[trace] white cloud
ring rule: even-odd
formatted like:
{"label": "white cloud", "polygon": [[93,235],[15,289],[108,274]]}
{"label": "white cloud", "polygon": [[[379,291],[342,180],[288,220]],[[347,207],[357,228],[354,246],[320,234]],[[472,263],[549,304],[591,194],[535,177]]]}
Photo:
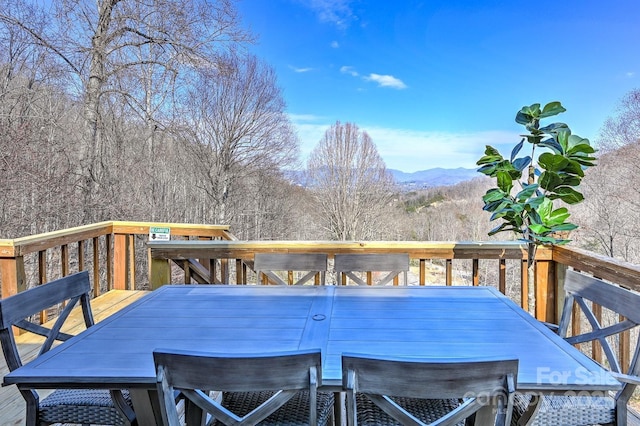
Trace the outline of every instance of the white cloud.
{"label": "white cloud", "polygon": [[301,67],[295,67],[290,65],[289,68],[293,70],[294,72],[299,73],[305,73],[313,70],[313,68],[309,67],[299,68]]}
{"label": "white cloud", "polygon": [[349,66],[343,66],[340,68],[340,72],[346,74],[356,77],[359,75],[358,73],[353,67]]}
{"label": "white cloud", "polygon": [[354,14],[350,5],[351,0],[298,0],[298,2],[315,12],[321,22],[330,23],[341,29],[347,28],[351,22],[357,20],[357,16]]}
{"label": "white cloud", "polygon": [[338,41],[333,40],[335,41],[332,41],[330,45],[332,48],[336,48],[336,49],[340,47],[339,43],[338,42]]}
{"label": "white cloud", "polygon": [[624,75],[626,75],[626,77],[631,78],[635,77],[636,73],[637,72],[628,72]]}
{"label": "white cloud", "polygon": [[[476,132],[456,133],[427,131],[368,126],[357,123],[360,129],[366,131],[371,137],[386,164],[387,168],[410,172],[440,167],[445,168],[476,168],[475,162],[482,157],[486,145],[491,145],[502,152],[505,156],[509,154],[511,147],[521,139],[516,132],[493,130]],[[329,122],[326,118],[312,115],[289,115],[296,129],[301,142],[302,161],[306,164],[307,157],[319,142],[328,128],[336,122]]]}
{"label": "white cloud", "polygon": [[401,80],[393,76],[389,75],[383,75],[372,73],[368,75],[370,76],[363,77],[366,81],[370,81],[375,82],[381,87],[387,87],[397,89],[404,89],[408,86]]}
{"label": "white cloud", "polygon": [[[377,83],[379,87],[386,87],[400,90],[405,89],[408,87],[403,81],[391,75],[383,75],[374,73],[371,73],[367,76],[362,76],[362,79],[366,81]],[[339,71],[344,74],[348,74],[354,77],[358,77],[361,75],[351,66],[342,66]]]}

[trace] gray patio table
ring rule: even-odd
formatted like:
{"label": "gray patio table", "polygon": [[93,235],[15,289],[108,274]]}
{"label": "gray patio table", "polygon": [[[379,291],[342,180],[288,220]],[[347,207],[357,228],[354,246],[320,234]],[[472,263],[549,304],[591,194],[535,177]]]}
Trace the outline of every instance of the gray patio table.
{"label": "gray patio table", "polygon": [[341,390],[341,354],[345,352],[411,357],[456,358],[481,357],[514,357],[519,359],[518,390],[526,393],[595,392],[619,389],[621,385],[604,369],[553,333],[492,287],[367,287],[331,286],[171,285],[160,288],[35,360],[5,376],[3,385],[16,384],[23,388],[130,388],[140,425],[155,425],[157,409],[152,351],[158,347],[227,353],[247,353],[321,348],[323,361],[321,389],[336,391]]}

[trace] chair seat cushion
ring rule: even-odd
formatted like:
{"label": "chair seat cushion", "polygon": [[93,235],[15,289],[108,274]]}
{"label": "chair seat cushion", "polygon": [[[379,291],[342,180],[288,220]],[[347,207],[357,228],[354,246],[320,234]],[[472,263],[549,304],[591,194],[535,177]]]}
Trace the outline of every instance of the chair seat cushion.
{"label": "chair seat cushion", "polygon": [[[262,426],[297,426],[309,424],[309,395],[308,391],[300,391],[284,405],[258,424]],[[274,395],[274,392],[266,391],[264,392],[225,392],[223,395],[223,405],[234,413],[240,416],[245,415]],[[318,426],[323,426],[329,424],[332,417],[334,401],[333,393],[322,392],[318,392],[317,397],[317,422]],[[222,425],[219,421],[215,425]]]}
{"label": "chair seat cushion", "polygon": [[[570,426],[602,424],[615,423],[615,399],[610,397],[553,395],[551,396],[543,396],[540,408],[530,425],[540,426],[544,425],[555,426],[559,425]],[[515,397],[514,406],[514,410],[512,418],[512,425],[516,425],[519,420],[527,409],[531,399],[531,395],[525,395],[517,393]]]}
{"label": "chair seat cushion", "polygon": [[[404,408],[418,419],[426,423],[430,423],[439,419],[456,408],[460,405],[457,399],[434,400],[430,399],[422,399],[399,397],[391,397],[392,400]],[[402,426],[402,424],[393,419],[376,405],[365,395],[361,393],[356,393],[357,416],[358,426]],[[464,426],[464,421],[459,424],[459,426]]]}
{"label": "chair seat cushion", "polygon": [[[108,425],[124,425],[125,421],[119,413],[115,406],[108,390],[104,389],[58,389],[40,401],[40,421],[51,423],[74,423]],[[131,405],[130,397],[128,391],[122,391],[125,400]]]}

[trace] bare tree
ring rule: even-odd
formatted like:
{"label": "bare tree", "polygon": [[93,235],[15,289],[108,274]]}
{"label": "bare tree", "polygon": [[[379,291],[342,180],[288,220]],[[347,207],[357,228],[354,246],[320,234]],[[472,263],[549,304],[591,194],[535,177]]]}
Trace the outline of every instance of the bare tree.
{"label": "bare tree", "polygon": [[327,130],[319,143],[312,152],[307,163],[308,182],[317,205],[317,218],[330,237],[340,240],[374,239],[384,226],[384,219],[391,208],[395,187],[393,180],[369,135],[354,124],[337,122]]}
{"label": "bare tree", "polygon": [[601,129],[598,142],[599,147],[605,151],[613,150],[631,144],[636,144],[640,142],[640,89],[634,89],[625,95],[618,104],[615,114],[607,119]]}
{"label": "bare tree", "polygon": [[[98,0],[92,3],[81,0],[63,0],[41,3],[33,0],[0,0],[0,22],[18,29],[29,35],[36,44],[45,47],[58,64],[68,72],[68,85],[75,84],[83,104],[84,132],[78,147],[78,173],[84,177],[83,194],[87,207],[111,189],[105,183],[111,183],[105,175],[111,168],[107,155],[109,151],[104,136],[102,109],[108,98],[119,97],[140,114],[147,123],[159,117],[157,104],[173,97],[154,96],[154,93],[171,93],[179,77],[185,78],[194,68],[216,65],[221,46],[229,47],[239,41],[249,40],[247,34],[240,30],[232,0],[186,0],[179,2],[171,0]],[[35,5],[50,8],[50,25],[36,26],[21,12]],[[133,75],[141,75],[144,82],[140,91],[131,90],[131,83]],[[86,220],[101,219],[88,210]],[[153,80],[155,92],[148,90]],[[139,73],[142,67],[146,73]]]}
{"label": "bare tree", "polygon": [[223,224],[231,223],[247,203],[247,193],[240,191],[244,182],[254,179],[266,170],[278,170],[291,164],[298,156],[298,141],[285,110],[285,104],[273,70],[254,56],[241,56],[229,53],[222,62],[225,66],[207,70],[200,75],[185,104],[185,115],[191,120],[183,124],[183,135],[193,155],[194,172],[198,178],[197,185],[206,195],[205,199],[210,212],[208,220]]}

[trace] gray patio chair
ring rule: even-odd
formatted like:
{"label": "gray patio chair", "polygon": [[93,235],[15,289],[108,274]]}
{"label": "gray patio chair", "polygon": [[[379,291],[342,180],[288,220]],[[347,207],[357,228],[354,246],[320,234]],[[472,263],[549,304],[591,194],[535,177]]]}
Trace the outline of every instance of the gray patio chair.
{"label": "gray patio chair", "polygon": [[[410,261],[408,254],[336,254],[334,258],[334,268],[336,275],[337,285],[346,284],[349,279],[358,285],[370,285],[375,284],[372,275],[373,272],[388,272],[388,274],[376,282],[375,285],[386,285],[402,273],[404,279],[403,284],[407,286]],[[359,272],[366,273],[366,280],[357,274]]]}
{"label": "gray patio chair", "polygon": [[[318,274],[320,286],[325,284],[325,276],[327,268],[327,255],[322,253],[256,253],[254,260],[254,268],[257,274],[258,279],[258,283],[262,283],[261,276],[267,276],[269,281],[281,285],[303,285],[313,278]],[[293,272],[307,272],[296,281],[293,276]],[[285,271],[288,275],[286,282],[276,274]]]}
{"label": "gray patio chair", "polygon": [[[229,354],[212,354],[158,349],[153,353],[157,374],[157,388],[160,397],[163,421],[166,426],[180,426],[173,393],[180,390],[186,402],[186,424],[200,424],[204,414],[212,425],[238,426],[249,425],[319,425],[324,426],[331,422],[333,410],[333,394],[316,392],[321,379],[321,350],[287,352],[283,353],[241,355]],[[222,391],[222,401],[217,400],[209,396],[209,390]]]}
{"label": "gray patio chair", "polygon": [[[624,383],[623,388],[614,395],[585,396],[558,395],[535,397],[516,394],[514,413],[514,425],[581,425],[606,424],[625,425],[627,421],[627,404],[640,380],[640,365],[639,361],[640,341],[636,339],[635,348],[627,373],[623,374],[619,361],[609,341],[620,342],[619,337],[622,332],[637,327],[640,323],[640,294],[575,271],[567,271],[565,282],[565,300],[559,325],[555,328],[560,336],[573,345],[588,342],[598,342],[608,361],[605,365],[618,380]],[[588,330],[572,336],[568,336],[574,308],[580,308],[590,326]],[[602,326],[593,312],[593,306],[588,301],[612,311],[621,320],[613,325]]]}
{"label": "gray patio chair", "polygon": [[427,359],[374,357],[357,354],[342,354],[343,387],[347,394],[347,426],[375,426],[424,426],[429,425],[448,426],[457,425],[474,424],[481,426],[510,424],[517,377],[518,360],[476,359],[472,360],[450,359],[435,360]]}
{"label": "gray patio chair", "polygon": [[[12,371],[22,366],[23,362],[16,343],[13,326],[45,337],[38,353],[38,357],[50,350],[56,341],[64,341],[74,337],[61,331],[73,308],[77,305],[81,307],[85,326],[90,327],[94,322],[88,297],[91,290],[88,272],[84,271],[64,277],[0,300],[0,340],[8,368]],[[58,389],[40,401],[37,391],[27,389],[19,389],[26,402],[26,425],[42,425],[61,423],[112,425],[129,425],[135,422],[135,417],[127,391],[100,389]],[[66,303],[51,328],[28,321],[31,317],[36,316],[41,312],[60,305]]]}

